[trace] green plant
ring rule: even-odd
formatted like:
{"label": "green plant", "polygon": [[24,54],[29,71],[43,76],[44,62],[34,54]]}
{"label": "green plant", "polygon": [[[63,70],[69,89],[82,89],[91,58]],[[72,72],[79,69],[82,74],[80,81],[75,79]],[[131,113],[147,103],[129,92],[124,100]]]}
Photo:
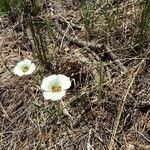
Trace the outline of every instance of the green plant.
{"label": "green plant", "polygon": [[49,60],[47,44],[47,33],[48,31],[48,36],[51,32],[52,35],[52,29],[51,29],[49,21],[39,17],[38,18],[39,6],[36,0],[27,1],[29,0],[24,0],[24,3],[22,8],[27,17],[27,20],[31,33],[34,44],[33,56],[38,59],[40,64],[46,68],[49,68]]}
{"label": "green plant", "polygon": [[5,13],[11,11],[11,7],[10,2],[9,0],[1,0],[0,3],[0,11],[1,13]]}
{"label": "green plant", "polygon": [[83,19],[83,23],[89,37],[91,33],[92,33],[96,19],[94,14],[95,8],[95,0],[89,1],[91,2],[86,2],[83,0],[81,0],[81,10]]}
{"label": "green plant", "polygon": [[48,61],[48,52],[46,39],[45,34],[46,30],[45,32],[43,28],[44,24],[43,20],[42,20],[39,18],[32,18],[29,14],[28,16],[28,21],[32,35],[32,36],[34,43],[34,51],[33,53],[36,58],[38,58],[38,59],[40,63],[41,64],[45,67],[47,68],[49,62]]}
{"label": "green plant", "polygon": [[140,52],[145,44],[149,39],[150,35],[150,29],[149,31],[150,27],[150,2],[149,0],[145,0],[145,2],[143,8],[142,14],[140,19],[139,28],[138,34],[136,39],[135,42],[135,48],[136,52]]}
{"label": "green plant", "polygon": [[24,13],[32,16],[37,16],[39,12],[39,8],[40,8],[37,0],[29,0],[31,1],[27,0],[23,0],[22,7],[21,8]]}
{"label": "green plant", "polygon": [[50,18],[46,17],[45,18],[45,22],[48,34],[49,38],[49,39],[53,41],[54,33],[53,28],[54,30],[53,25],[53,24]]}
{"label": "green plant", "polygon": [[56,122],[58,118],[63,112],[63,110],[55,110],[57,109],[53,110],[50,110],[46,108],[45,107],[40,105],[37,101],[33,101],[32,103],[34,108],[38,111],[46,114],[50,117],[48,118],[54,119],[52,120]]}
{"label": "green plant", "polygon": [[0,12],[1,14],[8,13],[12,12],[14,9],[19,9],[20,8],[22,3],[23,3],[24,0],[0,0]]}
{"label": "green plant", "polygon": [[0,15],[8,14],[7,15],[11,23],[15,23],[19,17],[19,16],[23,16],[22,15],[24,11],[23,11],[25,0],[0,0]]}

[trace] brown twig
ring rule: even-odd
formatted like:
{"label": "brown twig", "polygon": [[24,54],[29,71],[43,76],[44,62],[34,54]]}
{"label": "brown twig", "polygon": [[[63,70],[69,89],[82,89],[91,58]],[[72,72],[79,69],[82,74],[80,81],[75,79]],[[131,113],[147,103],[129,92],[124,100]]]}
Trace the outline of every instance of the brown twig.
{"label": "brown twig", "polygon": [[63,108],[63,111],[64,115],[68,116],[72,121],[73,119],[73,118],[70,114],[66,108],[66,107],[63,101],[61,99],[61,104]]}
{"label": "brown twig", "polygon": [[138,108],[142,108],[149,107],[150,109],[150,101],[140,101],[142,102],[138,102],[136,106]]}
{"label": "brown twig", "polygon": [[[76,24],[76,23],[71,22],[73,21],[69,21],[61,15],[60,14],[56,14],[58,15],[50,16],[52,17],[50,18],[55,20],[56,19],[60,22],[65,24],[69,24],[71,27],[71,28],[79,30],[84,30],[84,27]],[[77,22],[78,22],[82,19],[80,17]]]}
{"label": "brown twig", "polygon": [[79,125],[82,120],[84,116],[91,108],[90,106],[86,106],[88,107],[81,111],[81,112],[76,118],[73,123],[73,127],[77,127]]}
{"label": "brown twig", "polygon": [[114,61],[116,64],[117,65],[121,68],[119,69],[123,69],[122,70],[125,74],[127,72],[127,68],[123,65],[117,57],[107,45],[105,45],[105,48],[107,52]]}

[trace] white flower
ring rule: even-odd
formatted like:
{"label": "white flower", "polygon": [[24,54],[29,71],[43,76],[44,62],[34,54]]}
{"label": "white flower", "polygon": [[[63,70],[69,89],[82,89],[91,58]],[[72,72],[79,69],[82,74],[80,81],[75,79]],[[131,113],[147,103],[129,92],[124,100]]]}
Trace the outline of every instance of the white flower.
{"label": "white flower", "polygon": [[19,76],[22,76],[32,74],[35,69],[36,68],[34,63],[30,62],[32,61],[28,59],[24,59],[24,60],[19,62],[16,66],[13,71],[14,73],[15,74]]}
{"label": "white flower", "polygon": [[52,75],[44,78],[42,82],[41,88],[44,92],[43,93],[44,98],[47,100],[49,100],[49,99],[53,101],[61,100],[64,95],[65,97],[66,91],[66,90],[70,88],[71,84],[71,82],[70,78],[62,74],[57,74],[59,75]]}

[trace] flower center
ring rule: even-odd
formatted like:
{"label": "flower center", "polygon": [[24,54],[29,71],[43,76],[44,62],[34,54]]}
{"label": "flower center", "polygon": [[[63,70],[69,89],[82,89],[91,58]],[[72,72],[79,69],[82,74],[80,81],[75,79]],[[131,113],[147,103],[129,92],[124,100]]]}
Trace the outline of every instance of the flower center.
{"label": "flower center", "polygon": [[52,92],[56,93],[61,91],[61,87],[59,86],[52,86]]}
{"label": "flower center", "polygon": [[28,71],[29,69],[29,67],[25,66],[23,69],[23,71],[24,73]]}

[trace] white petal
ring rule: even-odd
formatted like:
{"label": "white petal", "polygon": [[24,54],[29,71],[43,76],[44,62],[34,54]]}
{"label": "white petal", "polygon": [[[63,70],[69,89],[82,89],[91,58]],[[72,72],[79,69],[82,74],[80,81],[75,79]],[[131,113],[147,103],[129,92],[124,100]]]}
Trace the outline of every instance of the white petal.
{"label": "white petal", "polygon": [[49,92],[43,92],[43,95],[46,100],[56,101],[61,100],[63,96],[65,96],[66,91],[62,91],[57,93]]}
{"label": "white petal", "polygon": [[14,73],[15,74],[19,76],[23,76],[24,74],[21,69],[17,66],[16,66],[13,71]]}
{"label": "white petal", "polygon": [[70,78],[62,74],[58,74],[58,78],[59,76],[60,83],[62,90],[66,90],[70,88],[71,86],[71,82]]}
{"label": "white petal", "polygon": [[31,64],[31,60],[27,59],[24,59],[23,62],[29,65]]}
{"label": "white petal", "polygon": [[19,63],[29,66],[31,65],[31,60],[27,59],[25,59]]}
{"label": "white petal", "polygon": [[42,82],[41,87],[42,90],[49,91],[56,81],[57,79],[57,75],[50,75],[52,76],[45,77]]}
{"label": "white petal", "polygon": [[28,75],[33,73],[33,72],[36,68],[35,64],[33,63],[31,63],[30,67],[29,65],[29,70],[26,72],[24,73]]}
{"label": "white petal", "polygon": [[31,64],[31,60],[27,59],[23,59],[25,60],[19,62],[17,65],[21,68],[25,66],[30,66]]}
{"label": "white petal", "polygon": [[[24,59],[24,60],[19,62],[16,66],[13,71],[14,73],[15,74],[19,76],[27,75],[32,73],[35,69],[35,65],[30,62],[32,61],[28,59]],[[23,68],[25,67],[29,67],[29,70],[27,72],[23,72]]]}

